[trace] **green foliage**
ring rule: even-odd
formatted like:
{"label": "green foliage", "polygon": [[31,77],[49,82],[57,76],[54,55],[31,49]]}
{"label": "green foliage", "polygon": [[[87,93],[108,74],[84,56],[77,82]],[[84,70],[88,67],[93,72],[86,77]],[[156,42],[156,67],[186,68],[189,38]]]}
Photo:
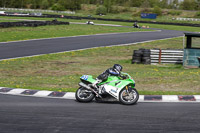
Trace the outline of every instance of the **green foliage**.
{"label": "green foliage", "polygon": [[146,0],[142,3],[141,8],[146,8],[144,9],[149,8],[150,8],[150,5],[149,0]]}
{"label": "green foliage", "polygon": [[99,6],[96,10],[96,15],[98,15],[103,14],[101,15],[106,15],[107,12],[106,7],[102,6]]}
{"label": "green foliage", "polygon": [[64,6],[60,5],[62,4],[57,3],[53,5],[51,9],[53,10],[60,11],[64,11],[65,10]]}
{"label": "green foliage", "polygon": [[143,8],[140,13],[153,13],[153,10],[149,8]]}
{"label": "green foliage", "polygon": [[162,11],[161,8],[160,8],[157,6],[155,6],[153,10],[153,13],[158,14],[156,15],[161,16],[162,15]]}
{"label": "green foliage", "polygon": [[184,0],[182,4],[181,3],[181,8],[185,10],[194,10],[198,8],[198,6],[196,0]]}
{"label": "green foliage", "polygon": [[171,10],[167,13],[174,16],[182,15],[181,14],[182,12],[177,10]]}
{"label": "green foliage", "polygon": [[196,17],[200,18],[200,11],[198,12],[196,12],[195,17]]}
{"label": "green foliage", "polygon": [[200,10],[200,0],[185,0],[181,3],[177,1],[179,0],[173,0],[173,1],[169,6],[168,1],[169,0],[0,0],[0,7],[17,8],[25,8],[42,9],[46,9],[50,8],[54,6],[58,3],[62,5],[65,9],[72,10],[80,10],[81,8],[81,4],[87,4],[102,5],[106,7],[107,13],[109,13],[112,11],[117,12],[117,10],[116,9],[112,9],[113,6],[135,7],[150,8],[157,6],[161,8],[169,8],[176,9],[180,7],[181,9],[188,10]]}
{"label": "green foliage", "polygon": [[41,4],[41,8],[43,9],[47,9],[49,7],[49,3],[48,0],[43,0]]}
{"label": "green foliage", "polygon": [[[51,8],[56,9],[58,8],[60,10],[66,10],[64,9],[73,10],[80,10],[81,8],[82,1],[80,0],[1,0],[0,3],[0,7],[4,7],[19,8],[31,8],[36,9],[40,8],[43,9],[47,9],[51,7]],[[63,6],[60,6],[61,5]]]}
{"label": "green foliage", "polygon": [[120,7],[112,7],[110,13],[117,14],[121,12],[119,8]]}
{"label": "green foliage", "polygon": [[168,0],[161,0],[163,1],[159,1],[161,2],[159,3],[161,8],[168,8]]}
{"label": "green foliage", "polygon": [[141,6],[143,1],[141,0],[131,0],[130,3],[131,6],[136,7],[140,7]]}

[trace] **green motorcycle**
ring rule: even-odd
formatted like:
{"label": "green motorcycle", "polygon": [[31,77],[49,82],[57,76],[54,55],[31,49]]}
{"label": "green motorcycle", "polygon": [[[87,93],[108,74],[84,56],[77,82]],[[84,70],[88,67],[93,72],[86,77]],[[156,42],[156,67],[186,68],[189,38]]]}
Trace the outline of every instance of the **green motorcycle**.
{"label": "green motorcycle", "polygon": [[123,104],[127,105],[131,105],[136,104],[139,98],[139,94],[137,90],[135,88],[135,82],[131,76],[129,74],[125,73],[121,73],[121,74],[124,78],[119,77],[115,76],[109,76],[107,80],[98,84],[97,83],[97,87],[93,87],[92,85],[96,80],[90,75],[84,75],[80,77],[81,82],[79,83],[79,87],[80,86],[76,92],[75,97],[76,95],[76,100],[80,102],[91,102],[95,97],[96,101],[109,101],[109,99],[113,101],[118,101]]}

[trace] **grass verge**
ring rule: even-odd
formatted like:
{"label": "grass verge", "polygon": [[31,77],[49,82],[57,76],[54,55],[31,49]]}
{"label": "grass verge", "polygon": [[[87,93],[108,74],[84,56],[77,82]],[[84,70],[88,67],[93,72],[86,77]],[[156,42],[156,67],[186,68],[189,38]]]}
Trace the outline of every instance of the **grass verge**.
{"label": "grass verge", "polygon": [[89,35],[103,33],[118,33],[127,32],[146,31],[152,31],[148,29],[138,29],[122,27],[115,27],[105,26],[87,25],[79,25],[71,24],[69,25],[56,25],[48,26],[30,27],[20,27],[4,28],[0,28],[0,42],[14,41],[21,40],[37,39],[41,38],[45,38],[64,37],[70,36],[85,35]]}
{"label": "grass verge", "polygon": [[139,44],[126,46],[104,47],[78,51],[68,52],[56,54],[49,54],[35,57],[31,57],[16,59],[0,61],[0,86],[19,88],[23,88],[43,90],[48,90],[72,92],[76,91],[78,87],[79,77],[84,74],[88,74],[96,77],[106,69],[112,66],[113,64],[118,63],[124,67],[123,71],[128,73],[135,79],[136,83],[136,87],[141,94],[149,95],[154,94],[154,95],[165,94],[171,95],[178,94],[185,94],[189,95],[200,94],[200,82],[199,84],[200,69],[185,69],[180,65],[153,65],[131,64],[131,60],[133,52],[133,50],[141,48],[171,48],[178,49],[182,48],[182,38],[173,38],[175,39],[162,40]]}

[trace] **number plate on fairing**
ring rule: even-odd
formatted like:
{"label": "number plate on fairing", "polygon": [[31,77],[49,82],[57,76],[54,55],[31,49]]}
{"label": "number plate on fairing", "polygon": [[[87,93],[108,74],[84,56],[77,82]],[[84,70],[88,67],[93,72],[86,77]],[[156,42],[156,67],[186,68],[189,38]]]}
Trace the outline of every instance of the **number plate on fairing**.
{"label": "number plate on fairing", "polygon": [[81,79],[86,80],[88,79],[88,75],[83,75],[81,78]]}

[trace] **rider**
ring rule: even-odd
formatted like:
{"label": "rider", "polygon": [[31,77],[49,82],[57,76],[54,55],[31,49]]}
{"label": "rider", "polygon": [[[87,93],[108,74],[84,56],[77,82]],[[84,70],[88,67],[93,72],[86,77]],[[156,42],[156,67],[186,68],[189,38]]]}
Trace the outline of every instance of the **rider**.
{"label": "rider", "polygon": [[125,77],[121,76],[121,72],[123,67],[122,66],[118,64],[114,64],[114,66],[113,67],[108,69],[97,77],[96,80],[96,82],[91,85],[96,88],[98,87],[96,85],[102,82],[107,80],[108,76],[119,76],[123,78]]}

